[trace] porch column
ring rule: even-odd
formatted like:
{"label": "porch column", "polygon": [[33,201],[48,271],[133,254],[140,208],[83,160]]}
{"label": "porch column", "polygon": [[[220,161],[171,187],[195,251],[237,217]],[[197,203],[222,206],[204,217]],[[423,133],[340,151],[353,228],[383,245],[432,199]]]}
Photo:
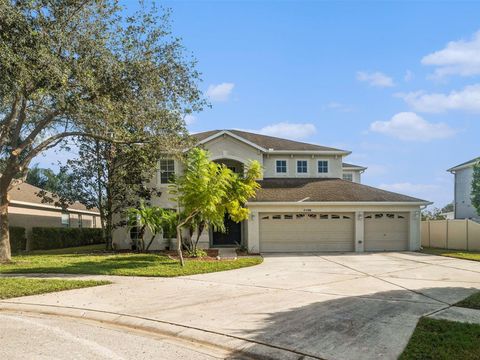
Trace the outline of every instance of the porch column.
{"label": "porch column", "polygon": [[415,251],[421,248],[421,220],[420,209],[416,209],[418,210],[413,210],[409,212],[409,240],[408,249],[411,251]]}
{"label": "porch column", "polygon": [[355,252],[364,252],[364,212],[362,211],[356,211],[355,214]]}
{"label": "porch column", "polygon": [[258,211],[252,210],[251,211],[250,216],[248,220],[248,239],[247,243],[248,251],[251,253],[258,253],[260,252],[259,247],[259,215]]}

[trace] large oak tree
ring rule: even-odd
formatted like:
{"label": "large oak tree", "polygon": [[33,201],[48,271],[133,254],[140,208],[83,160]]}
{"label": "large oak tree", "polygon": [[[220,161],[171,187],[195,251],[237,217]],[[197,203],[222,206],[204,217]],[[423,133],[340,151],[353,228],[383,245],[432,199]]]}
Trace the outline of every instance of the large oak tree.
{"label": "large oak tree", "polygon": [[25,178],[28,166],[35,156],[71,137],[87,137],[118,144],[156,143],[160,149],[170,152],[185,134],[183,115],[200,110],[204,103],[198,88],[199,75],[195,69],[195,61],[186,55],[180,41],[171,35],[167,13],[144,7],[132,16],[125,16],[120,6],[114,0],[0,0],[0,261],[10,261],[10,250],[8,226],[8,192],[16,182]]}

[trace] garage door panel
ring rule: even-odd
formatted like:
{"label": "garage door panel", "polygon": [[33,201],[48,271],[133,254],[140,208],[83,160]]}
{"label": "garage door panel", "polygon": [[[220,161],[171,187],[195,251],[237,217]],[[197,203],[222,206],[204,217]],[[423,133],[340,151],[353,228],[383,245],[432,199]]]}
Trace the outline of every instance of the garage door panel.
{"label": "garage door panel", "polygon": [[365,228],[365,251],[397,251],[408,250],[409,228],[408,213],[366,213],[364,222]]}
{"label": "garage door panel", "polygon": [[270,214],[261,214],[260,219],[260,250],[264,252],[287,252],[310,251],[354,251],[354,219],[353,214],[330,214],[310,213],[306,214],[278,213],[272,213]]}

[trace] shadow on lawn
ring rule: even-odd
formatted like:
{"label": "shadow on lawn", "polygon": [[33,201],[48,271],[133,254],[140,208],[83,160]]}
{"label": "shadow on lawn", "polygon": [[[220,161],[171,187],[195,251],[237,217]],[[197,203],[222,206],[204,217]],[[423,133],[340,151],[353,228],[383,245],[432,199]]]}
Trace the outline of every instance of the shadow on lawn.
{"label": "shadow on lawn", "polygon": [[[344,297],[310,304],[285,311],[269,313],[267,318],[262,321],[263,326],[257,330],[251,330],[235,334],[252,340],[297,352],[298,359],[308,356],[323,359],[397,359],[403,352],[420,318],[447,305],[427,297],[420,297],[407,290],[397,290],[393,291],[380,292],[358,297]],[[470,288],[450,287],[446,288],[424,288],[421,292],[437,299],[452,299],[452,294],[456,294],[456,302],[479,290]],[[253,344],[246,349],[261,351],[262,346]],[[242,351],[230,354],[232,358],[240,358]],[[278,354],[272,356],[267,354],[266,359],[278,359]],[[429,358],[421,356],[417,359]]]}

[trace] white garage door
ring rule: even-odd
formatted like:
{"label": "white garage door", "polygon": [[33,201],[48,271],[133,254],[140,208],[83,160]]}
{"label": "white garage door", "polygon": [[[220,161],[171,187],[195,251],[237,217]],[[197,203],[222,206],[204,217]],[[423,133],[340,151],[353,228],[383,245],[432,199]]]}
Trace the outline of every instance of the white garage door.
{"label": "white garage door", "polygon": [[260,251],[265,252],[283,252],[332,251],[354,251],[354,213],[260,213]]}
{"label": "white garage door", "polygon": [[378,212],[374,213],[366,213],[364,222],[365,228],[365,251],[391,251],[408,250],[409,228],[408,213],[385,213]]}

